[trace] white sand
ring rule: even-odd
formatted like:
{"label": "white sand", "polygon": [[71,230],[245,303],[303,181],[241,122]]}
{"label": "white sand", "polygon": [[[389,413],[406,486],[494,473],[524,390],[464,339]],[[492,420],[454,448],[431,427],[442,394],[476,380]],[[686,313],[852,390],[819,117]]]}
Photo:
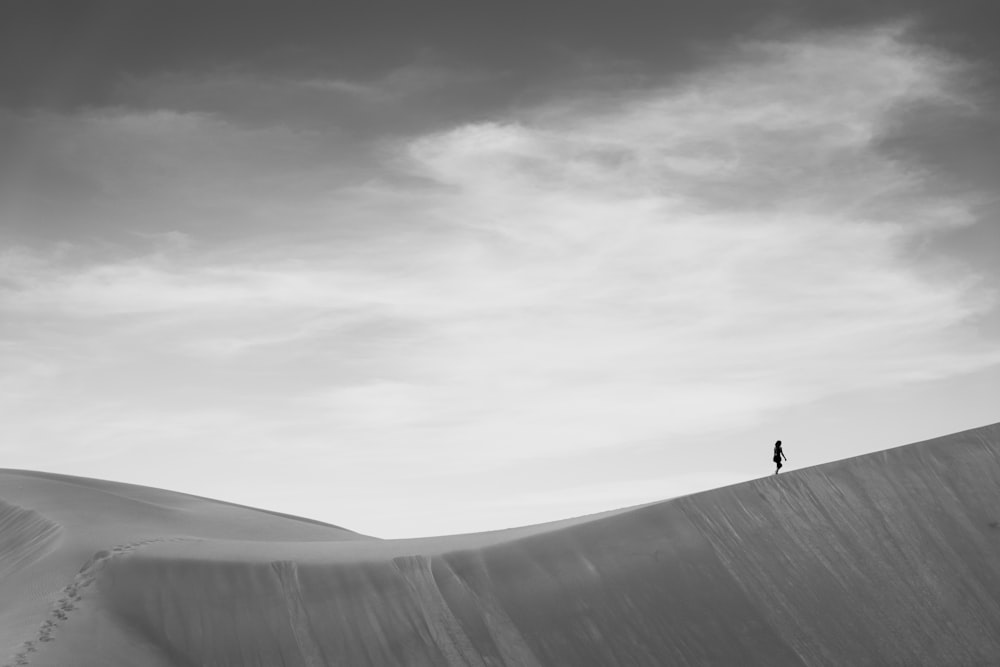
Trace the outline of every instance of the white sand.
{"label": "white sand", "polygon": [[436,665],[953,665],[1000,664],[1000,424],[934,440],[659,503],[562,522],[483,534],[407,540],[378,540],[333,526],[155,489],[24,471],[0,471],[0,664],[64,667],[150,666]]}

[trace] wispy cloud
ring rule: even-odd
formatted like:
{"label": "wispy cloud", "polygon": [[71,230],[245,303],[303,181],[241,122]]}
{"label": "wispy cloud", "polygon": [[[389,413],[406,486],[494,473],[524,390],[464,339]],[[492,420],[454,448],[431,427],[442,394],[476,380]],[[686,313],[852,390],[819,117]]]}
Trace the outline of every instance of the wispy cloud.
{"label": "wispy cloud", "polygon": [[[418,60],[390,70],[376,79],[364,81],[348,79],[314,78],[298,80],[296,85],[309,89],[352,97],[365,104],[401,102],[408,98],[430,95],[462,86],[467,86],[497,79],[499,75],[466,67],[458,67],[435,62],[428,55]],[[288,82],[280,82],[280,86],[285,87]]]}
{"label": "wispy cloud", "polygon": [[[769,411],[856,389],[947,377],[1000,362],[997,345],[978,337],[969,321],[995,308],[995,296],[979,276],[931,257],[912,256],[913,243],[939,231],[975,222],[971,200],[930,188],[934,174],[883,153],[878,140],[900,111],[915,103],[967,111],[971,102],[953,86],[962,64],[906,42],[902,28],[890,27],[742,46],[728,63],[678,82],[619,95],[582,95],[399,142],[377,177],[330,192],[311,180],[293,192],[277,189],[269,199],[271,234],[256,226],[241,241],[215,245],[196,235],[169,237],[152,254],[73,264],[26,249],[6,253],[0,263],[0,311],[10,345],[30,346],[24,323],[45,320],[52,395],[77,403],[101,400],[151,420],[180,418],[196,402],[217,409],[212,435],[229,425],[250,443],[270,441],[368,471],[391,461],[415,477],[428,470],[484,468],[539,455],[557,456],[749,425]],[[258,146],[287,146],[280,159],[294,165],[297,152],[316,160],[297,135],[257,129]],[[224,190],[215,199],[208,179],[196,196],[219,207],[226,219],[260,214]],[[264,154],[252,153],[241,171],[275,174]],[[104,362],[79,362],[81,348],[99,351]],[[307,212],[288,234],[282,214]],[[196,426],[163,438],[199,439]],[[185,117],[155,117],[174,132]],[[187,139],[196,142],[207,125],[195,123]],[[60,373],[77,380],[59,389]]]}

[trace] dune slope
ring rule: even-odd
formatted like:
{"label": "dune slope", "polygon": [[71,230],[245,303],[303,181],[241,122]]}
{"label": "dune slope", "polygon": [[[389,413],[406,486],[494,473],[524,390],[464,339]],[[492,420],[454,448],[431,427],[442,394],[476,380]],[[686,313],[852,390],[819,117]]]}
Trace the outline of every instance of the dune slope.
{"label": "dune slope", "polygon": [[153,489],[19,471],[0,473],[0,664],[185,666],[454,665],[971,665],[1000,663],[1000,424],[946,437],[605,515],[500,532],[413,540],[376,540],[336,527]]}

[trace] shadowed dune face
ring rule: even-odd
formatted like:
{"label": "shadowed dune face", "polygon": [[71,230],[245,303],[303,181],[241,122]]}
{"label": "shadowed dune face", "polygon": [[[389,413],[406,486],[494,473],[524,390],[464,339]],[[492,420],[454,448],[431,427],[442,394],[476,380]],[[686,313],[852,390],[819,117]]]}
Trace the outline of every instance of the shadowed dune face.
{"label": "shadowed dune face", "polygon": [[0,581],[12,576],[21,568],[40,558],[53,545],[60,531],[60,526],[36,512],[0,501]]}
{"label": "shadowed dune face", "polygon": [[[125,522],[105,548],[90,552],[46,598],[49,610],[35,634],[0,647],[13,665],[195,665],[480,665],[971,665],[1000,663],[1000,424],[918,444],[584,520],[477,535],[392,541],[371,540],[334,527],[296,525],[294,520],[240,508],[244,521],[259,519],[261,528],[251,540],[243,528],[226,528],[215,513],[234,514],[213,501],[184,497],[182,519],[158,525],[157,532]],[[16,580],[73,547],[70,527],[56,528],[42,550],[30,552],[31,535],[45,535],[39,514],[0,522],[0,545],[23,543],[30,564],[6,577]],[[13,513],[30,513],[28,481]],[[8,614],[31,601],[2,599]],[[64,524],[74,516],[67,514],[44,525]],[[168,493],[155,504],[170,504]]]}
{"label": "shadowed dune face", "polygon": [[24,571],[44,559],[46,555],[56,549],[61,530],[60,526],[34,511],[0,500],[0,648],[15,641],[20,635],[32,628],[33,619],[26,618],[22,605],[8,603],[25,596],[24,586],[32,581],[32,576]]}
{"label": "shadowed dune face", "polygon": [[[477,549],[461,549],[443,554],[373,555],[354,561],[327,563],[313,557],[301,562],[252,559],[183,560],[151,549],[112,564],[98,583],[103,611],[122,624],[131,624],[148,644],[161,646],[181,664],[233,664],[279,664],[330,665],[589,665],[691,663],[735,664],[744,656],[757,656],[755,664],[795,664],[795,656],[766,623],[680,509],[672,506]],[[705,619],[690,616],[692,611],[710,609]],[[733,626],[742,631],[726,637]]]}

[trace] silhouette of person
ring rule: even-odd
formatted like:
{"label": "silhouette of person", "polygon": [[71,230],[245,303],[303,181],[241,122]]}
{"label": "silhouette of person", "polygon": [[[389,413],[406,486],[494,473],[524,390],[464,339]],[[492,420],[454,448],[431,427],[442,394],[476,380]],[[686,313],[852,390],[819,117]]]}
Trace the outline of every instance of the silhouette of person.
{"label": "silhouette of person", "polygon": [[777,440],[774,446],[774,451],[773,460],[776,464],[776,469],[775,474],[778,474],[782,465],[782,458],[787,460],[782,449],[782,445],[780,440]]}

